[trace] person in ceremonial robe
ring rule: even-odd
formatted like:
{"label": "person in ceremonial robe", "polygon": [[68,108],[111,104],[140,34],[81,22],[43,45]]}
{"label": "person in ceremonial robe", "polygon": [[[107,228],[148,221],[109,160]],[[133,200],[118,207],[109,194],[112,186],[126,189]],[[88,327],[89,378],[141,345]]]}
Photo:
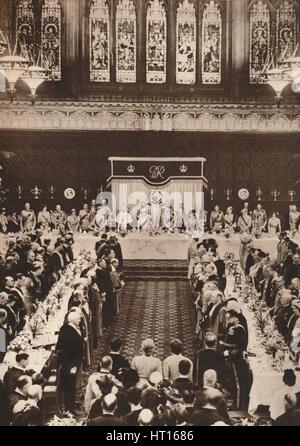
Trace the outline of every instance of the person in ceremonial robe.
{"label": "person in ceremonial robe", "polygon": [[91,205],[89,213],[89,220],[91,224],[93,222],[97,212],[97,206],[96,201],[94,198],[91,202]]}
{"label": "person in ceremonial robe", "polygon": [[45,204],[40,212],[39,210],[38,217],[38,225],[41,229],[45,231],[50,232],[51,224],[51,216],[49,211],[48,210],[46,205]]}
{"label": "person in ceremonial robe", "polygon": [[249,395],[253,379],[252,374],[247,361],[245,358],[245,354],[247,347],[247,342],[248,336],[245,327],[240,323],[238,314],[233,310],[231,310],[226,313],[227,320],[227,324],[225,337],[225,341],[220,341],[220,343],[224,349],[225,358],[227,359],[232,378],[233,386],[234,402],[231,410],[243,409],[247,410],[249,401]]}
{"label": "person in ceremonial robe", "polygon": [[252,224],[252,220],[248,212],[248,208],[243,208],[239,217],[238,216],[237,225],[240,233],[248,232],[251,230]]}
{"label": "person in ceremonial robe", "polygon": [[23,210],[21,211],[20,216],[20,223],[21,231],[23,232],[30,233],[35,229],[36,223],[36,217],[34,212],[31,208],[29,203],[26,203]]}
{"label": "person in ceremonial robe", "polygon": [[287,257],[289,249],[288,248],[287,235],[285,232],[279,234],[279,241],[277,245],[277,265],[281,267],[282,268],[285,261]]}
{"label": "person in ceremonial robe", "polygon": [[150,229],[151,225],[151,218],[150,207],[148,203],[142,202],[140,206],[140,209],[137,216],[138,218],[138,229],[141,230],[145,230]]}
{"label": "person in ceremonial robe", "polygon": [[290,231],[297,231],[298,229],[298,225],[300,217],[300,213],[297,209],[297,206],[295,205],[291,205],[289,209],[290,209],[289,216],[289,221]]}
{"label": "person in ceremonial robe", "polygon": [[8,217],[6,215],[6,208],[2,208],[0,212],[0,232],[6,234],[8,231]]}
{"label": "person in ceremonial robe", "polygon": [[259,233],[263,232],[266,229],[267,219],[266,211],[262,208],[261,204],[258,204],[256,208],[253,212],[253,224],[254,230],[258,232]]}
{"label": "person in ceremonial robe", "polygon": [[232,235],[234,230],[233,228],[234,226],[235,220],[235,216],[233,212],[233,208],[231,206],[229,207],[228,207],[224,216],[224,226],[226,231],[228,231],[229,235]]}
{"label": "person in ceremonial robe", "polygon": [[107,232],[109,228],[109,224],[111,220],[111,216],[112,212],[108,205],[108,201],[105,199],[103,199],[95,217],[95,221],[96,223],[98,228],[102,231],[103,231]]}
{"label": "person in ceremonial robe", "polygon": [[127,230],[133,226],[133,219],[131,215],[128,211],[127,207],[123,207],[121,211],[118,214],[116,218],[117,228],[118,231],[123,233],[124,234],[125,234],[129,231]]}
{"label": "person in ceremonial robe", "polygon": [[188,279],[190,280],[192,276],[195,263],[195,259],[199,257],[198,248],[199,238],[193,238],[189,247],[188,250],[187,260],[188,264]]}
{"label": "person in ceremonial robe", "polygon": [[80,226],[80,217],[76,215],[76,210],[74,209],[71,210],[71,215],[68,216],[67,221],[67,226],[70,232],[74,233],[78,231]]}
{"label": "person in ceremonial robe", "polygon": [[217,341],[217,348],[220,337],[224,335],[225,327],[225,313],[222,309],[224,305],[222,298],[223,294],[218,290],[211,293],[210,302],[207,307],[202,319],[201,323],[201,327],[203,332],[203,339],[206,332],[214,333],[216,337]]}
{"label": "person in ceremonial robe", "polygon": [[214,209],[211,213],[210,218],[210,228],[212,232],[219,232],[222,230],[224,219],[224,214],[222,210],[221,211],[218,205],[216,205]]}
{"label": "person in ceremonial robe", "polygon": [[59,232],[64,233],[65,230],[66,216],[65,212],[62,210],[61,205],[58,204],[52,214],[52,224],[54,229]]}
{"label": "person in ceremonial robe", "polygon": [[88,207],[88,204],[84,204],[82,209],[79,212],[79,221],[80,229],[82,233],[86,233],[88,231],[90,224],[90,215]]}
{"label": "person in ceremonial robe", "polygon": [[276,212],[274,211],[268,221],[268,231],[269,235],[274,236],[275,236],[279,233],[281,233],[281,220],[280,220],[278,212]]}

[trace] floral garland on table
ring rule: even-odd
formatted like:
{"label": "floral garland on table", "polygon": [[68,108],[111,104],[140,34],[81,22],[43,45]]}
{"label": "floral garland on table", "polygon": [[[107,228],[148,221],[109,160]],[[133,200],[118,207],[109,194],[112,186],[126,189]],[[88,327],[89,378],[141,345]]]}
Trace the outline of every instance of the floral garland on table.
{"label": "floral garland on table", "polygon": [[58,282],[54,284],[45,300],[39,304],[35,313],[30,317],[26,316],[26,323],[24,328],[13,341],[12,340],[8,347],[8,351],[14,351],[14,352],[30,350],[32,347],[33,342],[36,336],[44,331],[50,316],[55,316],[56,312],[61,308],[61,302],[67,291],[72,285],[76,276],[80,274],[86,266],[94,260],[90,252],[83,250],[80,253],[77,259],[72,263],[68,265],[61,278]]}
{"label": "floral garland on table", "polygon": [[235,258],[234,254],[230,253],[225,253],[224,259],[226,266],[226,274],[234,277],[234,291],[238,291],[243,303],[247,305],[249,311],[253,314],[254,318],[255,326],[257,337],[261,346],[268,355],[272,355],[271,365],[273,369],[281,373],[284,369],[284,361],[289,352],[289,349],[282,336],[278,331],[272,318],[271,318],[269,310],[265,303],[257,299],[256,292],[245,276],[238,261]]}
{"label": "floral garland on table", "polygon": [[56,427],[64,426],[69,427],[83,426],[84,424],[84,422],[82,421],[78,421],[72,414],[68,413],[67,413],[65,417],[61,418],[55,415],[47,424],[47,426]]}

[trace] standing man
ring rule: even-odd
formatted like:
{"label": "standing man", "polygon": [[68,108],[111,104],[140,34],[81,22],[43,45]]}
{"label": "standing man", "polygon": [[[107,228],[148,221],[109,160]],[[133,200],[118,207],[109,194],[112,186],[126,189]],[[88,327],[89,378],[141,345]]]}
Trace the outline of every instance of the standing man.
{"label": "standing man", "polygon": [[29,203],[26,203],[23,210],[21,211],[20,216],[20,227],[22,232],[31,233],[34,229],[36,225],[36,217],[34,212],[31,208]]}
{"label": "standing man", "polygon": [[62,392],[64,401],[65,411],[68,411],[72,413],[76,416],[75,408],[76,388],[76,379],[82,363],[83,357],[83,352],[84,340],[80,331],[81,313],[77,311],[71,311],[67,316],[67,323],[61,327],[56,348],[59,359],[58,378],[58,389]]}
{"label": "standing man", "polygon": [[267,221],[267,216],[265,211],[262,207],[261,204],[258,204],[256,208],[253,212],[253,224],[254,230],[255,230],[259,233],[264,232],[266,227]]}

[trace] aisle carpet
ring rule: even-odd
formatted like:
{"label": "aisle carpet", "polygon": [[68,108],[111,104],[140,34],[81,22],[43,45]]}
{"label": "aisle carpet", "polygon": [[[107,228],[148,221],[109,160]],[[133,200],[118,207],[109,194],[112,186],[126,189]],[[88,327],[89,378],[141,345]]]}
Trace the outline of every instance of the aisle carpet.
{"label": "aisle carpet", "polygon": [[189,284],[187,280],[181,280],[169,281],[161,280],[151,281],[147,281],[129,281],[125,287],[121,297],[121,309],[116,321],[105,333],[101,340],[95,356],[96,361],[100,359],[103,354],[107,353],[109,342],[113,337],[120,337],[124,342],[123,354],[129,359],[140,352],[141,343],[144,338],[151,337],[155,341],[156,347],[155,354],[160,358],[164,359],[169,353],[169,343],[172,338],[176,337],[182,340],[185,348],[185,354],[193,359],[195,348],[194,342],[195,322],[195,315],[193,299],[189,288]]}

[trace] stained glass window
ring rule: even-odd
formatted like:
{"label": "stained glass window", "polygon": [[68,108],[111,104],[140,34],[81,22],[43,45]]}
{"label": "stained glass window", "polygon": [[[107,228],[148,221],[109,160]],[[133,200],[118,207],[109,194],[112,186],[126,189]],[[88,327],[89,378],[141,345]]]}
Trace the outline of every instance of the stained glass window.
{"label": "stained glass window", "polygon": [[220,84],[222,79],[221,68],[222,70],[222,19],[220,7],[215,1],[211,1],[206,4],[203,11],[202,28],[202,84]]}
{"label": "stained glass window", "polygon": [[250,58],[249,56],[250,64],[250,83],[255,84],[264,83],[265,81],[264,70],[270,59],[270,12],[267,4],[260,0],[252,6],[250,13]]}
{"label": "stained glass window", "polygon": [[109,5],[107,0],[93,0],[91,5],[90,14],[90,25],[89,29],[90,37],[90,80],[93,82],[110,82],[110,33],[109,10]]}
{"label": "stained glass window", "polygon": [[116,20],[116,75],[117,82],[123,82],[132,83],[136,82],[136,12],[135,5],[133,0],[119,0],[117,5]]}
{"label": "stained glass window", "polygon": [[24,57],[29,58],[33,63],[35,56],[35,23],[33,7],[32,0],[20,0],[17,4],[16,17],[16,33],[18,45],[18,50],[22,53]]}
{"label": "stained glass window", "polygon": [[297,44],[297,29],[296,6],[295,1],[285,0],[280,2],[276,14],[276,50],[277,58],[278,62],[282,62],[293,55]]}
{"label": "stained glass window", "polygon": [[177,49],[176,53],[177,57],[176,64],[176,80],[178,84],[194,84],[196,80],[196,17],[194,4],[188,0],[181,0],[177,9],[177,17],[176,26],[177,30],[176,35],[176,39]]}
{"label": "stained glass window", "polygon": [[48,75],[48,79],[57,81],[61,80],[61,7],[58,0],[45,0],[42,7],[41,26],[41,53],[43,66],[47,69]]}
{"label": "stained glass window", "polygon": [[148,83],[165,83],[166,81],[167,48],[166,38],[167,40],[167,30],[166,9],[164,0],[151,0],[148,5],[147,14],[146,56],[146,77]]}

